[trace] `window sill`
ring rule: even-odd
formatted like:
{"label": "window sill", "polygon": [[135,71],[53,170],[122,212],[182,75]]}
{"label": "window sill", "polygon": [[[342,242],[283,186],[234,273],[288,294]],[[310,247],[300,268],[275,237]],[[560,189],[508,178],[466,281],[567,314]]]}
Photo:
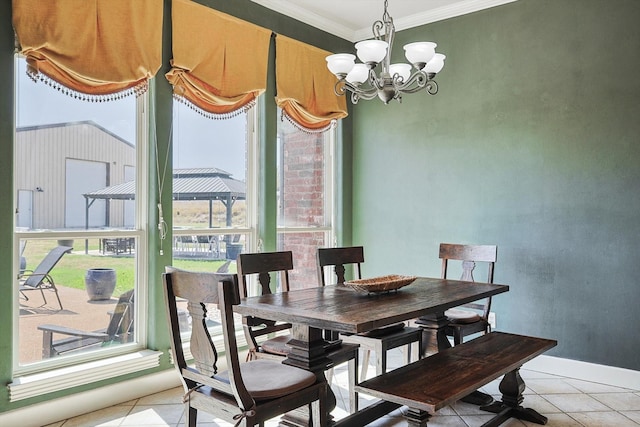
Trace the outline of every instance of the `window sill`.
{"label": "window sill", "polygon": [[11,403],[17,401],[75,387],[92,383],[147,369],[158,367],[160,363],[161,351],[143,350],[137,352],[82,364],[14,378],[8,385]]}

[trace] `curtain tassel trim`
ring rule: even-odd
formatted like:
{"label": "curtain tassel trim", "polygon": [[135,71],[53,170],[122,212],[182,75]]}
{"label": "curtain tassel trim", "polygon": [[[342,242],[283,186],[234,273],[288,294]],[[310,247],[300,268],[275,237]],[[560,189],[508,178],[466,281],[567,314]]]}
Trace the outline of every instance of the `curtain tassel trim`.
{"label": "curtain tassel trim", "polygon": [[183,104],[202,116],[206,118],[217,120],[223,120],[233,118],[247,112],[249,110],[256,105],[256,100],[253,100],[236,110],[226,113],[218,114],[207,111],[201,108],[193,103],[185,97],[174,92],[173,97],[175,100]]}
{"label": "curtain tassel trim", "polygon": [[284,117],[296,128],[301,131],[308,134],[319,134],[327,131],[334,128],[337,124],[337,119],[332,119],[329,124],[323,127],[316,129],[310,129],[305,127],[301,125],[293,119],[286,113],[284,109],[281,112],[281,121],[284,121]]}
{"label": "curtain tassel trim", "polygon": [[61,84],[44,74],[29,66],[26,73],[35,83],[41,82],[49,86],[70,97],[84,101],[93,102],[107,102],[122,99],[129,96],[134,95],[137,97],[147,92],[149,87],[148,81],[146,79],[135,86],[118,92],[106,94],[87,94],[67,87]]}

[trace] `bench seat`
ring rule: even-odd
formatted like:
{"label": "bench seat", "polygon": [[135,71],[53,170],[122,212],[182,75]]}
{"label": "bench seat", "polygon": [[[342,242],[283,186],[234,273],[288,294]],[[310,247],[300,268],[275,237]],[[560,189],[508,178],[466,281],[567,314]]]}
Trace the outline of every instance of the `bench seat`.
{"label": "bench seat", "polygon": [[[513,410],[532,412],[519,407],[523,399],[524,382],[518,373],[519,368],[528,361],[557,345],[555,340],[545,339],[499,332],[491,332],[480,337],[453,347],[363,382],[356,387],[356,391],[409,407],[414,415],[422,420],[409,425],[425,425],[429,415],[454,402],[501,376],[505,375],[499,389],[503,394],[503,400],[485,408],[492,412],[509,412],[508,416],[520,417]],[[537,423],[536,416],[525,418]]]}

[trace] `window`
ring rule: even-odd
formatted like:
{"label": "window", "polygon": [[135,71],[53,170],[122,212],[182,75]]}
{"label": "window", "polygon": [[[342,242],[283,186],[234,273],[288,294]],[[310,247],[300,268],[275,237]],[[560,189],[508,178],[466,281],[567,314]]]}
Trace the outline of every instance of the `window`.
{"label": "window", "polygon": [[174,101],[173,176],[173,261],[175,266],[193,270],[235,272],[235,261],[237,254],[251,248],[254,240],[254,187],[253,183],[255,168],[248,167],[254,160],[253,128],[255,108],[223,120],[216,120],[200,115],[183,103]]}
{"label": "window", "polygon": [[333,161],[332,157],[335,129],[320,133],[309,133],[303,132],[286,120],[279,120],[278,128],[278,250],[291,250],[294,255],[294,270],[290,276],[292,290],[299,286],[317,287],[316,248],[333,246]]}
{"label": "window", "polygon": [[146,242],[141,217],[147,202],[140,189],[146,184],[147,168],[145,162],[146,138],[142,133],[145,128],[141,112],[147,96],[129,96],[110,102],[89,102],[64,94],[41,82],[35,83],[26,75],[26,60],[16,57],[15,203],[15,226],[14,261],[17,284],[15,351],[16,372],[26,373],[129,352],[143,347],[146,339],[144,316],[134,316],[144,311],[144,268],[140,268]]}

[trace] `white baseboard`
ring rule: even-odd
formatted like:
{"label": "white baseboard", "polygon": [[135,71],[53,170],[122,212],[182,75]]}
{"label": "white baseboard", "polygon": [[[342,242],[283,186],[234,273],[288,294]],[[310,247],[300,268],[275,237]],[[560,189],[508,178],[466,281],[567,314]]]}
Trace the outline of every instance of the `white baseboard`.
{"label": "white baseboard", "polygon": [[[93,411],[179,386],[180,382],[177,372],[173,369],[168,369],[162,372],[118,383],[92,390],[48,401],[0,414],[0,426],[8,426],[35,427],[45,425]],[[626,388],[640,391],[640,371],[626,369],[542,355],[524,365],[523,369]]]}
{"label": "white baseboard", "polygon": [[541,355],[527,363],[522,367],[525,369],[571,378],[635,390],[640,391],[640,371],[631,370],[627,369],[555,357],[551,356]]}
{"label": "white baseboard", "polygon": [[87,391],[51,400],[0,414],[0,426],[38,427],[131,400],[147,395],[163,391],[181,385],[176,369],[168,369],[161,372],[129,380]]}

